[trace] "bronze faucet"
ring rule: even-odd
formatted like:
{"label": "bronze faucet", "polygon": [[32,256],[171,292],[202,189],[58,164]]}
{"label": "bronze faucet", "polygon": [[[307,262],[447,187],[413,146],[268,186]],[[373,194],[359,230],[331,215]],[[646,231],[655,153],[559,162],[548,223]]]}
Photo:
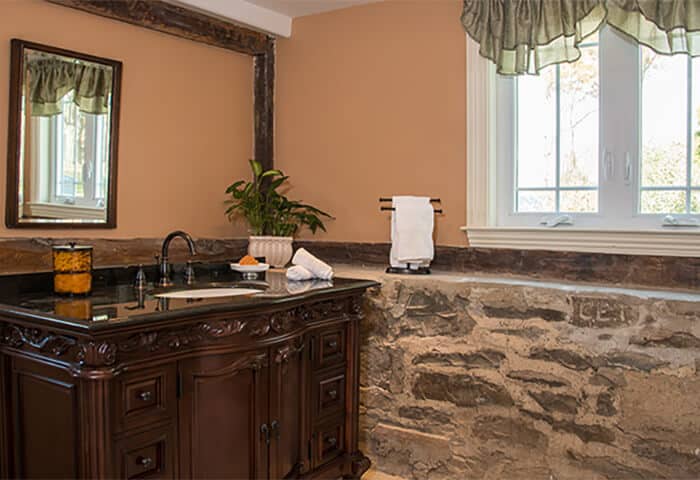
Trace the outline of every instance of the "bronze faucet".
{"label": "bronze faucet", "polygon": [[[187,242],[191,257],[196,255],[196,248],[193,240],[190,235],[183,231],[175,231],[167,235],[162,245],[161,255],[159,261],[160,278],[158,282],[158,287],[169,287],[173,285],[170,275],[171,267],[168,260],[168,254],[171,241],[179,236]],[[194,272],[189,261],[186,273],[186,278],[188,285],[194,282]]]}

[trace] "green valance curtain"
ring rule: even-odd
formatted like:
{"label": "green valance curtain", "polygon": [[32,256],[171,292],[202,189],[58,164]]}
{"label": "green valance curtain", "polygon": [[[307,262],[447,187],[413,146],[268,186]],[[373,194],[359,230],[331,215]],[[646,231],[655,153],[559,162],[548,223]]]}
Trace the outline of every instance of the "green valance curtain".
{"label": "green valance curtain", "polygon": [[643,44],[662,54],[684,53],[694,56],[700,55],[700,0],[465,0],[461,20],[465,30],[479,45],[480,54],[496,63],[498,73],[508,75],[537,73],[543,68],[552,64],[576,61],[580,56],[579,46],[585,38],[599,29],[605,22]]}
{"label": "green valance curtain", "polygon": [[92,64],[79,63],[67,61],[56,58],[33,59],[27,62],[29,80],[29,99],[32,116],[48,116],[60,114],[62,110],[62,100],[65,95],[72,91],[74,92],[73,101],[80,110],[86,113],[97,114],[103,114],[108,113],[112,88],[112,76],[110,68]]}
{"label": "green valance curtain", "polygon": [[664,54],[686,53],[695,56],[700,55],[700,1],[696,0],[607,0],[608,16],[607,20],[609,24],[659,53]]}

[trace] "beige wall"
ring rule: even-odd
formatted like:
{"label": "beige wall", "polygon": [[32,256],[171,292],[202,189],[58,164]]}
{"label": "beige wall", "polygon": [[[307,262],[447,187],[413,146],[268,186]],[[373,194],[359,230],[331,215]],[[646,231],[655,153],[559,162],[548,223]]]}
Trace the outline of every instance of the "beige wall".
{"label": "beige wall", "polygon": [[[253,153],[253,112],[252,59],[248,56],[208,46],[36,0],[0,0],[0,152],[6,152],[10,38],[19,38],[123,61],[121,128],[119,150],[118,206],[118,228],[114,230],[51,231],[33,230],[7,230],[1,221],[0,237],[76,236],[110,238],[159,237],[174,229],[183,229],[199,237],[227,237],[244,235],[243,229],[231,227],[224,215],[224,189],[231,181],[248,175],[247,160]],[[0,164],[0,214],[4,215],[5,206],[6,164],[4,155]]]}
{"label": "beige wall", "polygon": [[330,223],[328,233],[315,238],[342,241],[389,241],[389,213],[379,213],[377,200],[380,195],[405,194],[440,196],[446,213],[436,220],[437,243],[449,245],[465,245],[467,240],[458,228],[465,223],[466,212],[465,35],[459,21],[462,6],[459,0],[391,0],[384,2],[295,19],[292,38],[278,40],[276,164],[292,177],[293,194],[333,213],[338,219]]}

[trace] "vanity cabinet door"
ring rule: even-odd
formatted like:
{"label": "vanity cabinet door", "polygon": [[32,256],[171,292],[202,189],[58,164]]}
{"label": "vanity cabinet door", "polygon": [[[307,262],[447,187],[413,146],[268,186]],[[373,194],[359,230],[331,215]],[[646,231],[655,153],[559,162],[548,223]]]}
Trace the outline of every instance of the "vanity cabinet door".
{"label": "vanity cabinet door", "polygon": [[304,430],[306,423],[306,397],[305,392],[308,351],[304,347],[304,337],[298,337],[272,349],[270,411],[270,420],[272,440],[270,447],[270,479],[296,478],[299,473],[308,471],[310,464],[308,456],[308,444],[304,439],[309,437]]}
{"label": "vanity cabinet door", "polygon": [[181,397],[179,405],[180,439],[180,471],[183,478],[210,479],[268,479],[268,449],[269,437],[260,426],[266,425],[269,406],[269,356],[268,349],[241,353],[206,356],[183,361],[179,365],[181,380]]}
{"label": "vanity cabinet door", "polygon": [[24,358],[11,358],[10,363],[9,401],[10,406],[9,411],[1,412],[11,419],[9,447],[14,455],[13,461],[14,467],[9,473],[9,477],[30,479],[69,478],[87,477],[86,473],[80,474],[80,449],[78,424],[80,420],[79,397],[79,389],[75,379],[71,375],[60,369]]}

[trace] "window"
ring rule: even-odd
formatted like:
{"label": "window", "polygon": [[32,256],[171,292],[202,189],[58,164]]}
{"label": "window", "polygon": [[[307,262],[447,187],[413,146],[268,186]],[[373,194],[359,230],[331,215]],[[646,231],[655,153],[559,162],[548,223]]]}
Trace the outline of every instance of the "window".
{"label": "window", "polygon": [[683,56],[669,57],[658,55],[649,49],[643,47],[641,64],[642,92],[642,114],[641,131],[642,135],[640,212],[644,214],[700,214],[700,126],[698,117],[700,112],[700,59]]}
{"label": "window", "polygon": [[608,27],[581,45],[582,55],[577,62],[548,67],[537,76],[497,77],[495,101],[496,116],[497,200],[497,225],[522,227],[555,226],[560,222],[584,228],[617,229],[657,229],[668,223],[693,224],[700,215],[700,60],[683,55],[664,56],[631,42]]}
{"label": "window", "polygon": [[[598,106],[599,100],[598,77],[598,44],[593,42],[582,45],[582,58],[574,64],[556,65],[547,69],[539,76],[523,76],[516,80],[516,139],[515,212],[598,212]],[[539,112],[539,121],[531,121],[532,112]]]}
{"label": "window", "polygon": [[106,179],[108,135],[107,116],[88,114],[80,111],[73,102],[73,90],[62,99],[63,104],[62,113],[46,118],[50,132],[50,140],[47,160],[50,170],[50,193],[51,203],[100,207],[104,207],[104,196],[106,189]]}
{"label": "window", "polygon": [[109,116],[84,113],[77,108],[73,101],[72,90],[62,98],[62,113],[56,115],[43,117],[31,117],[31,128],[34,132],[35,141],[30,151],[34,159],[33,164],[40,166],[34,173],[36,185],[32,189],[32,208],[44,216],[62,216],[61,211],[55,210],[48,211],[40,205],[59,205],[63,207],[73,207],[104,208],[109,154]]}

